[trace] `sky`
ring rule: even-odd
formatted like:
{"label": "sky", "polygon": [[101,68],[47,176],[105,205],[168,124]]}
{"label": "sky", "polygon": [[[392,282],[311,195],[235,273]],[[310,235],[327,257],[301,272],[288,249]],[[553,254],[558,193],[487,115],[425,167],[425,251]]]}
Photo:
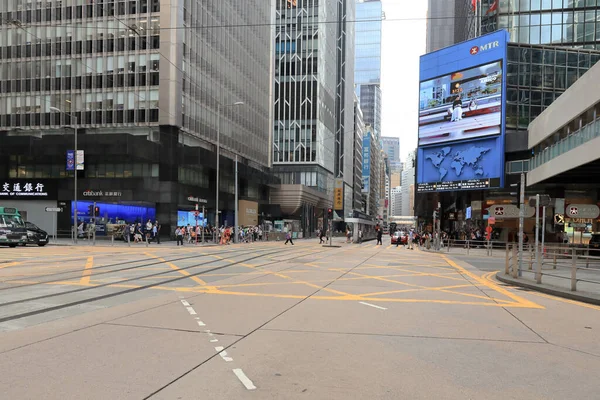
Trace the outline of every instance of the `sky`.
{"label": "sky", "polygon": [[[403,161],[409,152],[417,147],[418,137],[419,65],[419,57],[426,52],[426,24],[427,0],[381,0],[386,19],[383,23],[382,56],[382,135],[400,137],[400,153]],[[404,19],[399,21],[394,19]]]}

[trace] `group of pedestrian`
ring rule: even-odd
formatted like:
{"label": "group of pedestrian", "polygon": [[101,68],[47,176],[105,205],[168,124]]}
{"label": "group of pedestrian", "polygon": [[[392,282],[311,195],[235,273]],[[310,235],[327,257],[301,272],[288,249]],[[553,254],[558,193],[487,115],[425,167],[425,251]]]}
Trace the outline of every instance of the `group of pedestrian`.
{"label": "group of pedestrian", "polygon": [[184,242],[187,242],[188,244],[212,240],[212,236],[214,231],[209,227],[195,226],[189,224],[186,226],[180,226],[176,227],[175,232],[176,241],[178,246],[180,245],[183,246]]}
{"label": "group of pedestrian", "polygon": [[153,222],[150,218],[143,226],[141,222],[130,224],[125,224],[123,231],[123,240],[129,243],[140,243],[145,242],[149,243],[153,241],[160,245],[160,234],[161,226],[158,221]]}
{"label": "group of pedestrian", "polygon": [[239,241],[243,243],[247,243],[259,241],[263,241],[263,231],[261,227],[257,225],[258,226],[252,226],[242,227],[238,227]]}

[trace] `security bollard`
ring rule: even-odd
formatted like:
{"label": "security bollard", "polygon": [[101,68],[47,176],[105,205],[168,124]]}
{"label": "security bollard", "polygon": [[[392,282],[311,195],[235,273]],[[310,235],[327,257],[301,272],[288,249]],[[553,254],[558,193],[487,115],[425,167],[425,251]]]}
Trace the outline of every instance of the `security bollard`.
{"label": "security bollard", "polygon": [[513,278],[517,278],[519,276],[518,272],[519,266],[518,253],[518,249],[516,245],[513,245],[512,259],[513,263],[512,272]]}
{"label": "security bollard", "polygon": [[571,278],[571,291],[576,291],[577,281],[576,277],[577,269],[577,256],[576,249],[572,249],[572,257]]}
{"label": "security bollard", "polygon": [[507,242],[506,246],[505,263],[505,275],[507,275],[509,274],[510,256],[509,249],[509,245]]}

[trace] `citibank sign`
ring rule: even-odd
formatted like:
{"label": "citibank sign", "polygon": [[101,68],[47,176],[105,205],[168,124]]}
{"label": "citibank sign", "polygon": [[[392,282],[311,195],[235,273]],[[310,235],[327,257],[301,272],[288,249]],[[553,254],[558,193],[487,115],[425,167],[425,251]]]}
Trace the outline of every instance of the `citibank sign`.
{"label": "citibank sign", "polygon": [[481,52],[487,51],[501,46],[499,41],[494,41],[480,46],[473,46],[470,50],[470,54],[472,55],[476,55],[480,53]]}

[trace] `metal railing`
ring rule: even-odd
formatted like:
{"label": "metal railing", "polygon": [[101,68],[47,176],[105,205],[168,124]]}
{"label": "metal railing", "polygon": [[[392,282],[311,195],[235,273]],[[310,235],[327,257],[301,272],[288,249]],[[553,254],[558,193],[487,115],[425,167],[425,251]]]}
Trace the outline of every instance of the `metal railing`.
{"label": "metal railing", "polygon": [[[501,252],[505,249],[507,243],[502,241],[494,240],[486,241],[488,240],[471,240],[449,239],[445,239],[441,241],[439,250],[448,253],[462,253],[468,255],[483,255],[492,257],[495,256],[500,256]],[[425,246],[427,248],[426,243]]]}
{"label": "metal railing", "polygon": [[588,247],[576,247],[565,245],[549,246],[539,249],[539,259],[536,260],[535,246],[529,246],[523,255],[522,268],[519,269],[518,245],[512,244],[506,244],[505,253],[505,274],[517,278],[525,274],[530,274],[538,284],[542,284],[545,277],[570,281],[570,291],[577,291],[578,282],[600,286],[600,251],[597,256],[595,252]]}
{"label": "metal railing", "polygon": [[600,136],[600,120],[595,120],[582,128],[543,150],[530,159],[531,161],[529,165],[531,171],[532,170],[553,159],[579,146]]}

